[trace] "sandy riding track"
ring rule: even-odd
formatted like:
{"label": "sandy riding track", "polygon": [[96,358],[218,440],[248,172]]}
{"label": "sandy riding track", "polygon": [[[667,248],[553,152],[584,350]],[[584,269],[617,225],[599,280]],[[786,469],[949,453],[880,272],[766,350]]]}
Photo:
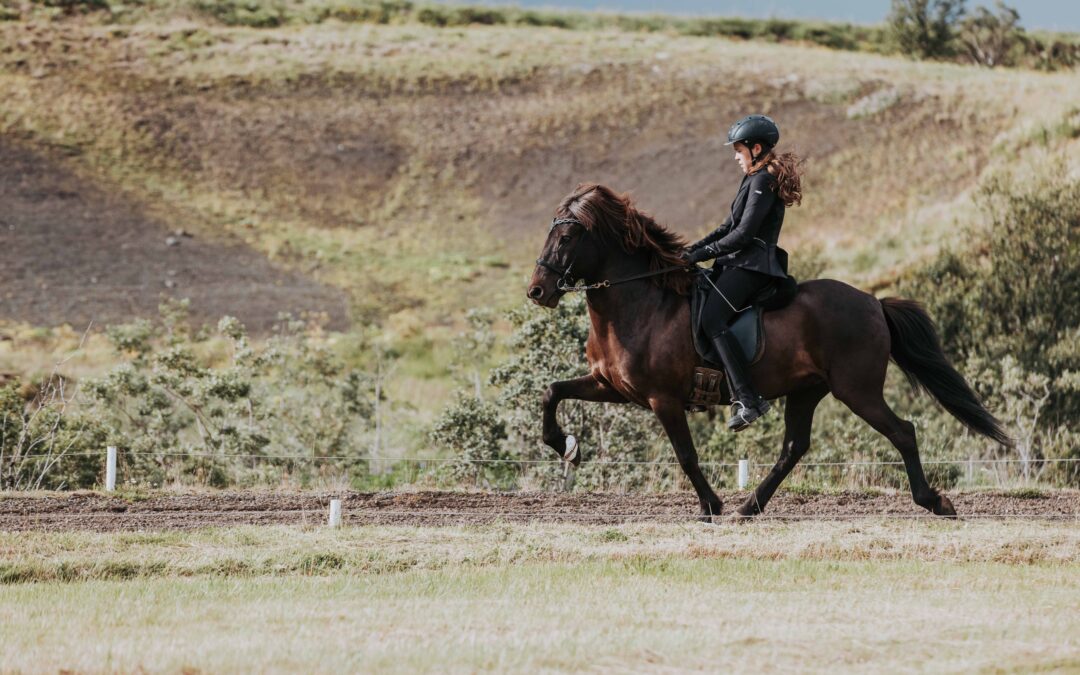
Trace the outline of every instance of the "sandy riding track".
{"label": "sandy riding track", "polygon": [[[669,522],[691,521],[696,517],[697,501],[691,493],[647,494],[589,494],[444,492],[334,493],[227,492],[155,495],[130,498],[85,492],[65,494],[0,496],[0,531],[185,529],[242,524],[316,524],[324,522],[331,497],[342,497],[345,524],[459,525],[498,522],[566,522],[598,524],[638,521]],[[823,495],[780,493],[770,504],[765,519],[835,519],[881,517],[929,517],[904,493],[886,494],[843,492]],[[961,518],[1031,518],[1080,520],[1080,491],[950,493]],[[727,514],[745,498],[745,493],[722,493]]]}

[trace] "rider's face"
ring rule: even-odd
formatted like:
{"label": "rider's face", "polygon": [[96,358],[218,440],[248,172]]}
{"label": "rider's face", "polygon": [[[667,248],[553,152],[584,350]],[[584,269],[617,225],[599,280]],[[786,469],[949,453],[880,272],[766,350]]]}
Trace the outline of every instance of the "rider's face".
{"label": "rider's face", "polygon": [[[733,148],[735,153],[735,158],[744,174],[748,172],[752,163],[750,150],[744,143],[738,142],[733,144]],[[761,144],[754,144],[755,156],[759,156],[761,151]]]}

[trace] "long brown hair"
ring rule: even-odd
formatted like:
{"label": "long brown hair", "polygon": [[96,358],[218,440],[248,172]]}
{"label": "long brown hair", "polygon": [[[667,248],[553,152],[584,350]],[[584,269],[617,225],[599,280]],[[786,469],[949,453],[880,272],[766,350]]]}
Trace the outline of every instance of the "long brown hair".
{"label": "long brown hair", "polygon": [[786,207],[801,204],[802,196],[801,184],[802,168],[802,161],[795,152],[777,153],[771,149],[763,158],[759,160],[753,173],[767,166],[772,174],[776,176],[778,182],[777,193]]}
{"label": "long brown hair", "polygon": [[[573,217],[579,220],[587,230],[597,235],[608,246],[619,246],[628,254],[642,249],[649,253],[649,269],[653,271],[666,267],[680,267],[684,265],[679,256],[686,245],[685,238],[655,221],[650,214],[636,208],[629,193],[619,194],[607,186],[595,183],[581,183],[559,203],[555,213],[556,217]],[[684,295],[689,291],[691,279],[682,269],[654,277],[652,281],[656,285]]]}

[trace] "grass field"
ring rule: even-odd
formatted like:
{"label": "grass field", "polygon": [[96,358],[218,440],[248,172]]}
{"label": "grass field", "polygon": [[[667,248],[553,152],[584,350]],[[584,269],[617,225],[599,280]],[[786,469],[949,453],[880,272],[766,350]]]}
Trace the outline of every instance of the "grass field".
{"label": "grass field", "polygon": [[0,661],[5,671],[417,671],[655,671],[710,670],[885,671],[994,671],[1077,670],[1080,664],[1080,533],[1074,523],[869,521],[848,523],[822,522],[711,526],[691,525],[550,525],[462,527],[236,528],[164,533],[0,533]]}

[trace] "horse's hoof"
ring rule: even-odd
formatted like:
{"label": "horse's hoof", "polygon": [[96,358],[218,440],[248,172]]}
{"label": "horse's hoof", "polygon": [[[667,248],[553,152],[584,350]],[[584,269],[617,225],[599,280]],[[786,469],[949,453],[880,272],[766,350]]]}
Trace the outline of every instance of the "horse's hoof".
{"label": "horse's hoof", "polygon": [[698,518],[699,522],[707,523],[711,524],[720,522],[720,518],[723,508],[723,502],[718,500],[716,503],[709,503],[703,504]]}
{"label": "horse's hoof", "polygon": [[572,435],[567,435],[565,442],[565,446],[566,448],[563,455],[563,460],[571,464],[576,467],[580,464],[580,453],[577,439]]}
{"label": "horse's hoof", "polygon": [[744,504],[736,509],[728,519],[728,522],[735,523],[746,523],[755,518],[761,511],[752,504]]}
{"label": "horse's hoof", "polygon": [[957,514],[950,500],[943,495],[940,495],[937,506],[932,510],[935,515],[951,518],[956,518]]}

